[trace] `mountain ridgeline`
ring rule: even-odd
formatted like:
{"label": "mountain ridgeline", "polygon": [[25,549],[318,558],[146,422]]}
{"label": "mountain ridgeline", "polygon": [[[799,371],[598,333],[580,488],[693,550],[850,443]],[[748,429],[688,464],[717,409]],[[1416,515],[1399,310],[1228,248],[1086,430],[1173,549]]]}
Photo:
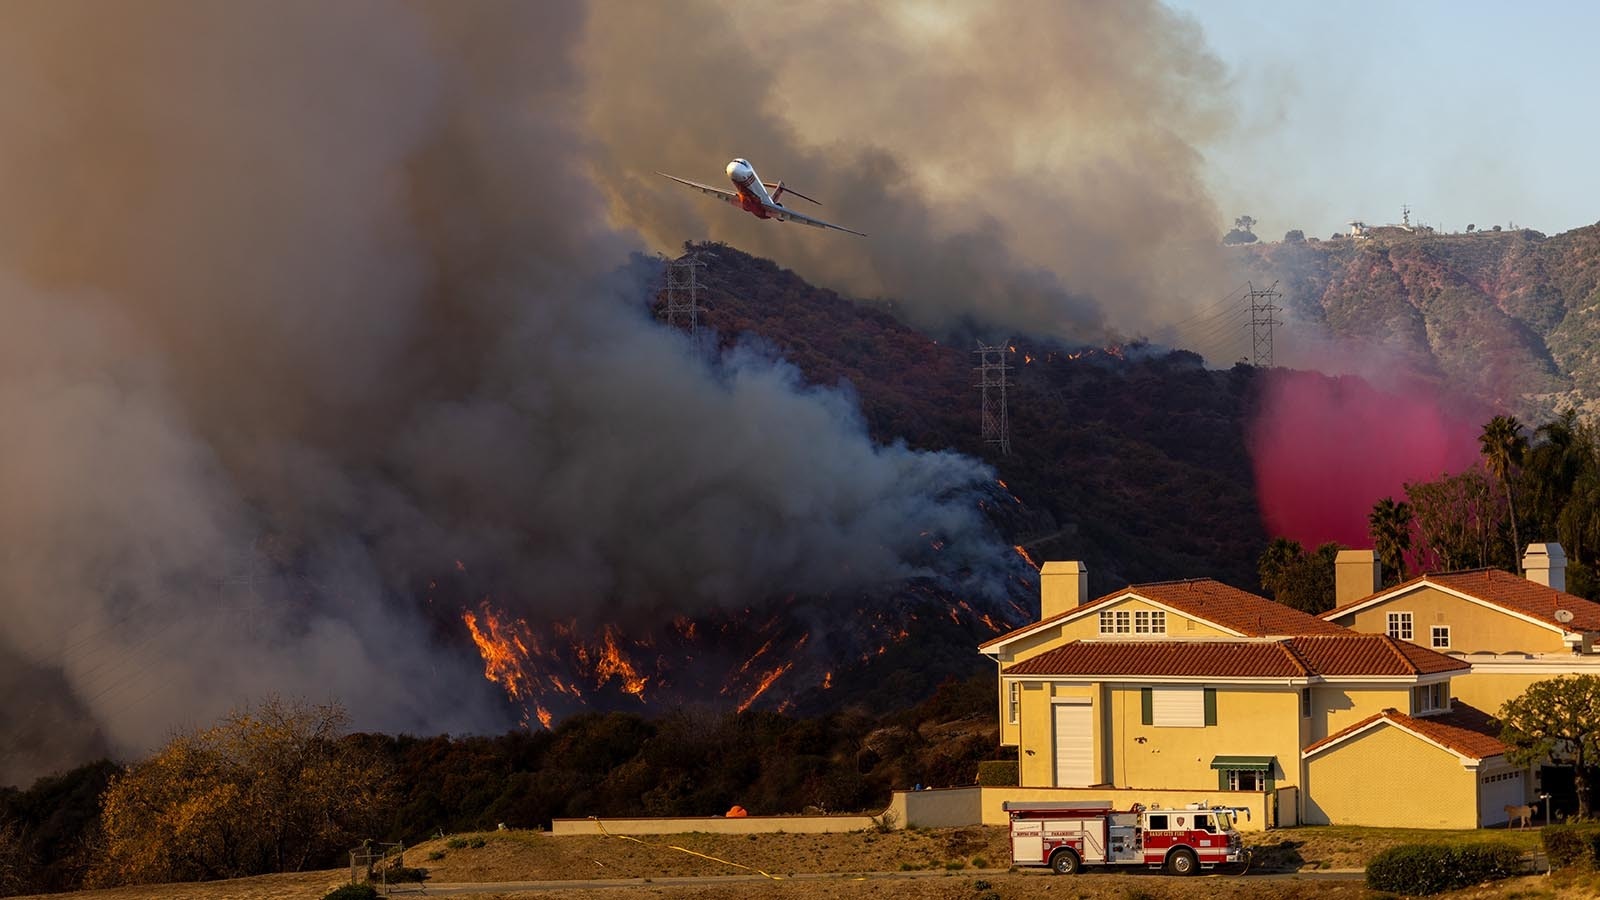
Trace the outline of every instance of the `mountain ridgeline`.
{"label": "mountain ridgeline", "polygon": [[1568,405],[1589,413],[1600,410],[1600,227],[1599,223],[1549,237],[1529,229],[1443,234],[1380,227],[1369,237],[1259,244],[1232,249],[1247,276],[1259,282],[1277,280],[1290,329],[1307,328],[1351,345],[1379,348],[1389,361],[1530,420],[1539,420]]}
{"label": "mountain ridgeline", "polygon": [[723,245],[710,245],[699,321],[724,346],[757,338],[798,369],[806,382],[821,386],[846,385],[856,396],[869,433],[879,443],[903,441],[914,449],[954,449],[986,460],[1018,503],[987,511],[1009,544],[1022,546],[1034,560],[1079,559],[1089,565],[1091,591],[1107,591],[1135,581],[1209,575],[1246,588],[1255,587],[1255,559],[1267,539],[1259,520],[1244,435],[1259,373],[1248,366],[1212,371],[1194,353],[1148,348],[1071,346],[1017,335],[1008,343],[1010,455],[984,443],[973,345],[942,343],[904,324],[887,309],[853,301],[807,283],[791,271]]}

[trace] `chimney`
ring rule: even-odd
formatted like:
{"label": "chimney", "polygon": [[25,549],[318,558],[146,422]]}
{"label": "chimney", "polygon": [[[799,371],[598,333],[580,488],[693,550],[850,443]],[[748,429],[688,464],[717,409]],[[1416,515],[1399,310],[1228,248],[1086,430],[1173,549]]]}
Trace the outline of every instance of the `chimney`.
{"label": "chimney", "polygon": [[1523,570],[1528,580],[1565,592],[1565,572],[1566,558],[1559,543],[1529,544],[1523,559]]}
{"label": "chimney", "polygon": [[1041,600],[1041,621],[1076,607],[1088,600],[1087,568],[1082,562],[1076,561],[1065,562],[1047,561],[1040,570]]}
{"label": "chimney", "polygon": [[1338,553],[1335,561],[1336,587],[1335,605],[1339,606],[1375,594],[1382,586],[1381,564],[1376,558],[1374,550],[1343,550]]}

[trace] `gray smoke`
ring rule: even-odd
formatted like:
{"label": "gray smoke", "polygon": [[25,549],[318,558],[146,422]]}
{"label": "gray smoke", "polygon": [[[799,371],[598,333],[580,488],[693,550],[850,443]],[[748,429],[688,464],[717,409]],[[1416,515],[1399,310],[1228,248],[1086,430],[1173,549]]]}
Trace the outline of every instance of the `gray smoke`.
{"label": "gray smoke", "polygon": [[66,2],[13,8],[0,35],[0,111],[17,126],[0,133],[0,313],[0,683],[23,695],[0,715],[0,783],[18,782],[100,752],[139,754],[175,727],[203,722],[266,692],[343,700],[361,728],[462,731],[501,725],[494,690],[458,634],[439,636],[423,608],[429,579],[458,566],[482,577],[496,602],[532,619],[688,613],[783,591],[819,591],[915,575],[922,530],[943,534],[975,557],[989,552],[987,529],[964,490],[993,476],[981,463],[957,455],[873,446],[847,393],[804,387],[790,368],[746,349],[709,364],[645,314],[646,287],[622,266],[638,240],[608,224],[591,162],[602,155],[584,117],[585,74],[574,55],[588,27],[583,9],[559,4],[197,3]]}
{"label": "gray smoke", "polygon": [[[588,114],[615,219],[635,225],[657,246],[672,247],[686,235],[706,234],[769,257],[859,296],[895,298],[913,320],[935,329],[978,324],[994,335],[1016,330],[1085,342],[1144,328],[1225,288],[1218,216],[1202,184],[1200,147],[1226,126],[1222,66],[1202,46],[1198,26],[1153,2],[1040,1],[996,4],[824,3],[775,8],[735,2],[600,3],[584,47]],[[723,165],[735,155],[749,158],[767,182],[780,179],[826,204],[819,208],[795,199],[797,209],[871,234],[867,239],[763,222],[659,178],[653,169],[724,187]]]}

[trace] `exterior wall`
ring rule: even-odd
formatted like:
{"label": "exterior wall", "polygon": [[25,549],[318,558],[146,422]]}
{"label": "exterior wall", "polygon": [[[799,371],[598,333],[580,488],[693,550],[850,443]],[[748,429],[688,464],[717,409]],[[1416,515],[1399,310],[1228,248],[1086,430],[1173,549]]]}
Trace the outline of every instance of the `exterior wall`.
{"label": "exterior wall", "polygon": [[1499,661],[1471,660],[1474,668],[1470,674],[1456,676],[1451,680],[1452,694],[1456,699],[1492,715],[1496,714],[1503,703],[1520,695],[1533,683],[1564,676],[1586,675],[1600,675],[1600,658],[1561,652],[1553,656],[1527,660],[1505,659]]}
{"label": "exterior wall", "polygon": [[1306,763],[1305,810],[1304,823],[1450,829],[1469,829],[1479,827],[1477,772],[1464,768],[1458,757],[1391,725],[1383,724],[1312,756]]}
{"label": "exterior wall", "polygon": [[1403,713],[1410,713],[1411,685],[1369,685],[1333,683],[1313,685],[1313,709],[1308,738],[1301,746],[1309,745],[1388,708],[1393,708]]}
{"label": "exterior wall", "polygon": [[1019,735],[1019,783],[1023,785],[1055,787],[1054,699],[1083,698],[1090,699],[1095,732],[1091,737],[1095,751],[1094,770],[1096,783],[1107,783],[1111,779],[1106,767],[1105,750],[1108,740],[1102,693],[1098,684],[1057,682],[1051,683],[1030,682],[1022,684]]}
{"label": "exterior wall", "polygon": [[1217,724],[1196,729],[1142,725],[1140,690],[1144,685],[1118,684],[1109,686],[1111,719],[1115,733],[1109,780],[1118,787],[1148,789],[1217,790],[1218,772],[1210,767],[1212,759],[1219,755],[1275,756],[1279,767],[1272,773],[1277,785],[1299,784],[1300,733],[1299,690],[1294,687],[1275,688],[1216,684]]}
{"label": "exterior wall", "polygon": [[1099,630],[1099,611],[1116,611],[1164,610],[1166,609],[1131,596],[1121,601],[1108,604],[1074,620],[1054,625],[1026,638],[1012,642],[1000,656],[1003,664],[1022,661],[1071,641],[1107,638],[1121,640],[1167,640],[1200,637],[1235,637],[1204,622],[1173,611],[1166,611],[1167,631],[1163,634],[1146,635],[1126,634],[1102,636]]}
{"label": "exterior wall", "polygon": [[1431,648],[1431,626],[1446,625],[1451,628],[1451,647],[1438,649],[1442,652],[1521,652],[1534,653],[1561,652],[1567,649],[1559,633],[1548,628],[1530,623],[1503,611],[1477,604],[1425,585],[1401,596],[1334,619],[1335,623],[1363,632],[1387,634],[1387,613],[1405,611],[1413,613],[1413,644]]}
{"label": "exterior wall", "polygon": [[696,832],[726,834],[855,832],[874,827],[874,817],[866,815],[843,815],[839,816],[756,816],[732,818],[716,817],[613,818],[553,819],[550,834],[554,836],[608,834],[640,835],[645,834],[683,834]]}
{"label": "exterior wall", "polygon": [[1278,786],[1301,782],[1298,763],[1303,734],[1298,688],[1262,688],[1216,685],[1217,725],[1197,728],[1176,728],[1142,724],[1141,688],[1146,685],[1054,682],[1025,684],[1022,690],[1022,723],[1019,750],[1019,784],[1028,788],[1055,788],[1055,755],[1051,701],[1056,698],[1086,698],[1091,700],[1096,783],[1125,788],[1211,791],[1218,787],[1218,773],[1209,765],[1217,755],[1272,755],[1280,763],[1273,775]]}
{"label": "exterior wall", "polygon": [[951,827],[967,825],[1009,826],[1009,816],[1001,806],[1005,801],[1107,802],[1117,809],[1127,809],[1136,803],[1152,806],[1181,807],[1194,802],[1250,809],[1248,820],[1241,817],[1236,827],[1241,831],[1262,831],[1266,822],[1266,804],[1272,801],[1272,795],[1261,792],[1128,790],[1104,788],[1064,789],[994,787],[963,787],[918,791],[895,791],[888,810],[899,827]]}

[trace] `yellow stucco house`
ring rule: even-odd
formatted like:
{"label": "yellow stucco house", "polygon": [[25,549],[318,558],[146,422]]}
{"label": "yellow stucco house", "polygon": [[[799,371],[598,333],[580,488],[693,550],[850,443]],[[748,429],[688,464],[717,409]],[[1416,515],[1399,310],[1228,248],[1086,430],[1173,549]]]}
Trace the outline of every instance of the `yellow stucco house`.
{"label": "yellow stucco house", "polygon": [[1565,556],[1559,544],[1532,544],[1522,560],[1526,577],[1494,569],[1423,575],[1386,589],[1381,588],[1381,574],[1369,551],[1341,551],[1337,565],[1337,606],[1320,618],[1359,632],[1383,634],[1469,662],[1471,671],[1452,680],[1455,699],[1493,714],[1536,681],[1572,674],[1600,674],[1600,605],[1565,592]]}
{"label": "yellow stucco house", "polygon": [[[999,667],[1000,744],[1017,748],[1020,788],[1102,788],[1108,795],[1152,789],[1260,791],[1276,799],[1263,805],[1276,820],[1466,828],[1505,820],[1504,805],[1522,803],[1526,788],[1520,770],[1504,761],[1504,746],[1488,732],[1482,712],[1452,702],[1452,679],[1472,672],[1471,663],[1384,633],[1362,633],[1206,578],[1134,586],[1097,598],[1087,597],[1087,572],[1080,562],[1050,562],[1041,571],[1041,619],[979,646]],[[1400,799],[1376,803],[1374,792]]]}

